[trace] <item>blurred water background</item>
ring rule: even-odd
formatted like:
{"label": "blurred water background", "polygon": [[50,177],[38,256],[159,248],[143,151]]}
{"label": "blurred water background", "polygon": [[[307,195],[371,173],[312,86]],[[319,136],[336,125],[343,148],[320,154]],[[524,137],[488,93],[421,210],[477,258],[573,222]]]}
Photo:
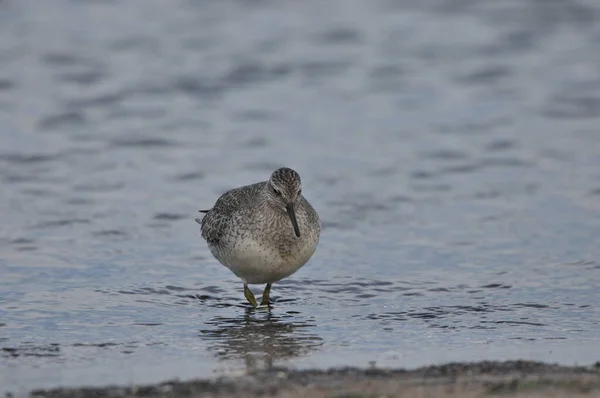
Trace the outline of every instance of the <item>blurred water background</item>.
{"label": "blurred water background", "polygon": [[[240,1],[228,0],[1,0],[0,15],[0,391],[24,391],[38,387],[140,383],[251,370],[267,366],[320,367],[351,365],[412,367],[443,362],[488,359],[531,359],[571,364],[596,362],[600,343],[600,4],[591,0],[423,0]],[[274,308],[270,311],[248,311],[238,279],[212,258],[193,220],[198,209],[210,207],[225,189],[265,179],[281,164],[297,169],[303,179],[305,195],[320,213],[324,227],[319,248],[309,263],[292,277],[273,286]]]}

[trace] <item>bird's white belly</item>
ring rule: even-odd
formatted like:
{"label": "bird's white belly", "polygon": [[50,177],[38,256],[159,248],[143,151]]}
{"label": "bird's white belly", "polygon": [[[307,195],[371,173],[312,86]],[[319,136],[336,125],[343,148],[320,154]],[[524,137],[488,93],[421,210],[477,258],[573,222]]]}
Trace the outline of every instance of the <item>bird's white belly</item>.
{"label": "bird's white belly", "polygon": [[245,238],[243,241],[238,243],[225,255],[220,256],[223,264],[229,268],[235,275],[239,277],[247,283],[252,284],[272,283],[280,280],[294,273],[308,261],[316,249],[316,242],[300,242],[292,247],[290,251],[284,255],[274,246],[265,245],[255,240]]}

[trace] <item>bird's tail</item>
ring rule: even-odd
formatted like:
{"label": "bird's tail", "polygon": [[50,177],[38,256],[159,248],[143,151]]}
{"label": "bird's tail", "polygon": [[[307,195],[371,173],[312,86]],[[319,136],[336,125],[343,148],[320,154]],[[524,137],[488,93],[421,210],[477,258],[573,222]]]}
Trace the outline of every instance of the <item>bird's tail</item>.
{"label": "bird's tail", "polygon": [[[198,218],[195,218],[195,220],[198,224],[202,224],[202,220]],[[204,213],[205,213],[205,214],[209,212],[211,210],[199,210],[199,212]]]}

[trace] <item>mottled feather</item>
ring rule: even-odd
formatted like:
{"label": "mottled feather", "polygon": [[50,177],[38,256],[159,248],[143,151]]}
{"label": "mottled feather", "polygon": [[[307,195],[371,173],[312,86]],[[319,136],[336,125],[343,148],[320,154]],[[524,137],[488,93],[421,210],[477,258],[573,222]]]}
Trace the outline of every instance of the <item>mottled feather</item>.
{"label": "mottled feather", "polygon": [[231,222],[232,218],[249,204],[258,192],[267,182],[261,182],[233,189],[225,193],[218,199],[213,207],[207,211],[200,223],[202,236],[207,242],[218,243],[222,236],[227,233],[229,228],[233,226]]}

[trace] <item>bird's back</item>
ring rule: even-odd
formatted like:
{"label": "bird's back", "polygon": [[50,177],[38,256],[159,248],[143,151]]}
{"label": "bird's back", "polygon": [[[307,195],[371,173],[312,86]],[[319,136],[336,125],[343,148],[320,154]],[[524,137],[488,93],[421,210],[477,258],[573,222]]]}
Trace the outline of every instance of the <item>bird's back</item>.
{"label": "bird's back", "polygon": [[257,183],[233,189],[225,193],[218,199],[213,207],[209,210],[201,221],[201,235],[209,244],[218,244],[229,231],[240,213],[247,212],[257,204],[261,199],[261,192],[264,188],[266,181]]}

